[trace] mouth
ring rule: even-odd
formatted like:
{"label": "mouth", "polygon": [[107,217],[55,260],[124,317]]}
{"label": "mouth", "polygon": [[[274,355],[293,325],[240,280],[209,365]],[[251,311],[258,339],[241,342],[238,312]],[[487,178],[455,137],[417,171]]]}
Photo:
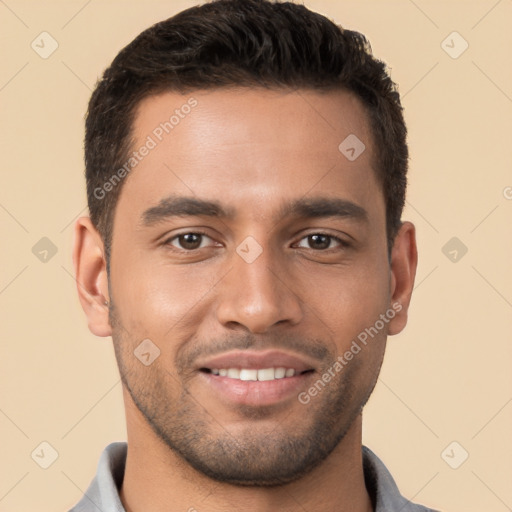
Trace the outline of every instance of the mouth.
{"label": "mouth", "polygon": [[264,352],[244,351],[235,351],[215,357],[200,364],[197,369],[202,381],[212,393],[215,400],[220,400],[228,405],[267,406],[290,399],[306,387],[307,383],[316,370],[310,362],[296,355],[273,350]]}

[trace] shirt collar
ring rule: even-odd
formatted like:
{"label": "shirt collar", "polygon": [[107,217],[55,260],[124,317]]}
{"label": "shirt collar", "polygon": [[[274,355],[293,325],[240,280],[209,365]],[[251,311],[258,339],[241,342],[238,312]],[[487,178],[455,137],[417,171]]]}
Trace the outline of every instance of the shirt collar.
{"label": "shirt collar", "polygon": [[[100,458],[96,475],[80,502],[68,512],[126,512],[122,504],[119,494],[119,490],[123,481],[127,451],[127,442],[114,442],[105,448]],[[437,512],[420,505],[417,505],[406,499],[401,495],[393,478],[381,460],[367,447],[362,446],[363,466],[366,486],[372,500],[375,512]]]}

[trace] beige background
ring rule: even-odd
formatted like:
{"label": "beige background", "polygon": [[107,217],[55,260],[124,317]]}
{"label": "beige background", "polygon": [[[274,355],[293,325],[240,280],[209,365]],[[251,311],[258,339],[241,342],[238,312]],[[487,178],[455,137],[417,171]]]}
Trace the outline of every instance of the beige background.
{"label": "beige background", "polygon": [[[364,442],[386,462],[406,497],[446,511],[499,512],[512,509],[512,376],[511,367],[512,273],[511,269],[512,155],[510,150],[512,130],[512,0],[435,1],[431,0],[359,1],[306,0],[307,5],[368,36],[376,54],[390,65],[394,79],[399,83],[410,133],[411,165],[408,204],[404,217],[416,223],[421,259],[409,325],[404,333],[391,339],[380,381],[365,412]],[[65,511],[79,499],[93,476],[101,450],[110,442],[126,438],[120,384],[110,339],[96,338],[89,332],[76,295],[70,253],[73,221],[86,210],[82,154],[83,117],[94,82],[118,51],[145,27],[195,3],[191,1],[46,1],[0,0],[0,41],[2,57],[0,72],[1,136],[0,222],[2,237],[0,288],[1,323],[0,442],[0,512]],[[60,46],[45,60],[30,45],[42,31],[48,31]],[[470,46],[454,60],[441,44],[455,30]],[[31,249],[44,236],[59,249],[43,263]],[[455,236],[469,249],[453,263],[441,249]],[[50,449],[38,446],[45,440],[58,452],[58,459],[46,470],[37,465],[49,460]],[[443,46],[453,54],[463,48],[464,40],[452,35]],[[470,456],[457,470],[449,467],[461,462],[465,449]]]}

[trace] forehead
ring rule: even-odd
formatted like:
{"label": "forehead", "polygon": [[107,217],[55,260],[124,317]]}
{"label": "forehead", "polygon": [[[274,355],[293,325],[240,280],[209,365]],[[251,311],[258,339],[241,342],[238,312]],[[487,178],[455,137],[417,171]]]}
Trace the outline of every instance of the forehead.
{"label": "forehead", "polygon": [[360,101],[353,94],[343,91],[320,92],[304,90],[224,89],[183,93],[166,92],[144,99],[137,108],[133,129],[132,150],[139,153],[138,159],[126,178],[117,208],[128,207],[129,212],[139,212],[171,194],[193,196],[222,202],[238,210],[246,209],[263,215],[266,208],[282,208],[282,202],[311,194],[341,197],[382,206],[382,197],[374,172],[374,149],[367,115]]}

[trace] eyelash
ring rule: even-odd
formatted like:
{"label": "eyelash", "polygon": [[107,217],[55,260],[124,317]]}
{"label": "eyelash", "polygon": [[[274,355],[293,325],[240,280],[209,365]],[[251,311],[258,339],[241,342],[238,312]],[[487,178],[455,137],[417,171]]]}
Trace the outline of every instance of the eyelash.
{"label": "eyelash", "polygon": [[[163,245],[167,246],[171,245],[171,242],[177,239],[182,236],[189,235],[199,235],[213,240],[213,238],[205,232],[200,230],[195,230],[193,231],[188,231],[177,234],[167,239],[163,242]],[[193,252],[193,250],[191,250],[181,249],[183,251],[188,252]],[[177,248],[176,248],[177,250],[181,250]]]}
{"label": "eyelash", "polygon": [[[299,241],[300,242],[305,239],[309,237],[317,235],[326,237],[333,241],[337,242],[341,248],[346,249],[350,248],[351,244],[345,240],[331,234],[322,232],[312,232],[302,237]],[[310,248],[308,249],[318,252],[327,252],[336,249],[336,247],[321,250],[317,250]]]}
{"label": "eyelash", "polygon": [[[188,249],[182,249],[172,246],[170,243],[182,236],[191,234],[195,235],[199,235],[213,240],[212,237],[205,232],[200,230],[194,230],[181,233],[174,235],[163,242],[163,246],[169,246],[176,250],[184,252],[192,253],[202,248],[186,250]],[[303,236],[294,246],[299,243],[303,240],[309,237],[317,235],[328,237],[332,241],[337,242],[341,248],[348,249],[352,247],[352,244],[336,236],[323,232],[313,232]],[[335,247],[326,249],[318,250],[311,248],[308,249],[317,252],[327,252],[331,251],[337,247]]]}

